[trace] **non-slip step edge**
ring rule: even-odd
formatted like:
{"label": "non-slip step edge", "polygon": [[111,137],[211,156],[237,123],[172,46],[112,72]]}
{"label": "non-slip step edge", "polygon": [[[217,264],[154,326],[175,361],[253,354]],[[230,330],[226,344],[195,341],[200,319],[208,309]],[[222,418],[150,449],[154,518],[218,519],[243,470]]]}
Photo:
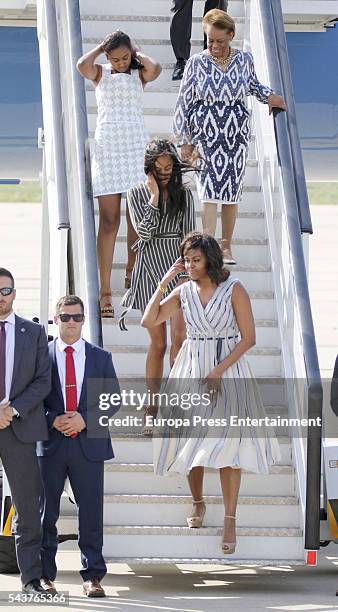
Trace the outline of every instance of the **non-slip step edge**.
{"label": "non-slip step edge", "polygon": [[[153,463],[105,463],[105,472],[132,472],[153,473]],[[269,475],[278,475],[295,474],[295,468],[291,465],[277,465],[269,467]],[[204,470],[208,473],[214,472],[214,470],[210,470],[207,468]],[[252,474],[244,470],[243,471],[244,474]]]}
{"label": "non-slip step edge", "polygon": [[[147,504],[151,503],[160,504],[191,504],[191,496],[187,495],[153,494],[136,494],[125,493],[121,494],[104,494],[104,504],[127,503]],[[238,505],[273,506],[297,506],[299,501],[297,497],[293,496],[247,496],[239,496],[238,501]],[[220,495],[204,495],[206,504],[217,505],[223,504],[223,497]]]}
{"label": "non-slip step edge", "polygon": [[[192,537],[221,536],[223,532],[223,527],[202,527],[198,529],[193,529],[183,526],[110,526],[104,525],[104,535],[142,535],[147,536],[151,535],[158,536],[171,536],[182,535]],[[274,527],[236,527],[236,533],[238,537],[283,537],[302,538],[302,529],[298,528]]]}

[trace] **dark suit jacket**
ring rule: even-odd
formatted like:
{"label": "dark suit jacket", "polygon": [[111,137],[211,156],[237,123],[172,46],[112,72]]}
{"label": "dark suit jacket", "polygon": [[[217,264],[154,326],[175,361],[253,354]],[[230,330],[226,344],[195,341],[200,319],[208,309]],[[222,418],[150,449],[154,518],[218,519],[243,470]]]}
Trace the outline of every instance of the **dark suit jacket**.
{"label": "dark suit jacket", "polygon": [[[85,368],[81,394],[78,404],[78,410],[88,427],[78,434],[82,451],[89,461],[103,461],[114,457],[111,442],[109,427],[101,427],[95,431],[93,425],[94,421],[97,422],[97,417],[108,413],[99,411],[98,398],[101,393],[119,393],[119,387],[110,353],[85,341]],[[57,365],[56,356],[56,339],[49,343],[49,355],[52,366],[52,389],[44,403],[49,431],[49,440],[37,443],[37,456],[51,456],[59,446],[64,436],[52,426],[55,418],[65,413],[65,407]],[[119,409],[119,405],[112,408],[109,412],[110,417]]]}
{"label": "dark suit jacket", "polygon": [[334,370],[332,379],[331,388],[331,406],[334,413],[338,416],[338,355],[336,358]]}
{"label": "dark suit jacket", "polygon": [[9,399],[12,405],[19,413],[21,417],[13,417],[12,424],[13,431],[19,440],[25,443],[30,443],[49,438],[43,405],[43,401],[50,391],[51,383],[51,375],[48,354],[48,346],[46,334],[43,326],[32,322],[15,315],[15,342],[13,376]]}

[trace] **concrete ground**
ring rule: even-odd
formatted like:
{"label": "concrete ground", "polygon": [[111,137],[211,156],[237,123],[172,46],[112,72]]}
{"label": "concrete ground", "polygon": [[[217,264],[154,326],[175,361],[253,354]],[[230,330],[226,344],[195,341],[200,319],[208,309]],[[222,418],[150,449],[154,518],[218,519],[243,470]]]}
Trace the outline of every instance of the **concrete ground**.
{"label": "concrete ground", "polygon": [[[104,584],[108,597],[101,600],[91,600],[83,597],[78,569],[80,564],[78,552],[67,550],[67,543],[60,547],[58,558],[59,572],[57,582],[57,590],[70,592],[69,610],[80,610],[85,609],[94,611],[115,610],[133,611],[140,610],[155,610],[189,612],[203,612],[227,609],[244,611],[251,610],[315,611],[338,610],[338,599],[335,595],[338,584],[338,547],[332,544],[320,551],[317,567],[296,566],[258,567],[254,566],[216,565],[131,566],[120,564],[109,565]],[[330,378],[338,348],[338,275],[337,256],[338,206],[319,206],[311,208],[315,235],[310,238],[310,291],[322,377]],[[40,254],[39,249],[41,213],[39,204],[0,204],[0,219],[6,219],[6,233],[2,235],[0,242],[0,265],[11,269],[16,277],[18,290],[17,312],[30,318],[38,313],[39,297]],[[15,606],[8,603],[8,592],[21,588],[18,576],[0,575],[0,605],[9,610]],[[51,606],[39,605],[39,610],[48,610]],[[29,605],[25,604],[25,610],[37,609]],[[53,610],[62,610],[60,606],[53,604]]]}

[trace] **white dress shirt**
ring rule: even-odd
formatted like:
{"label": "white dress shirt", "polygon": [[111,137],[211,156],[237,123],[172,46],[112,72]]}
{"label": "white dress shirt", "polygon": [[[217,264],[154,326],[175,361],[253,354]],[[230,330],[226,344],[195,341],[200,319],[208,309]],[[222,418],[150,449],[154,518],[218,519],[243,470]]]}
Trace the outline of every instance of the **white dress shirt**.
{"label": "white dress shirt", "polygon": [[65,344],[59,336],[56,341],[56,358],[58,370],[63,396],[65,408],[66,410],[66,391],[65,387],[66,381],[66,355],[65,350],[69,345],[74,349],[73,355],[75,370],[77,389],[77,406],[79,403],[84,376],[85,364],[85,343],[82,337],[78,341],[71,345]]}
{"label": "white dress shirt", "polygon": [[12,383],[13,372],[14,362],[15,340],[15,315],[13,311],[2,321],[6,321],[5,329],[6,337],[6,357],[5,380],[5,390],[6,394],[4,398],[1,403],[8,402]]}

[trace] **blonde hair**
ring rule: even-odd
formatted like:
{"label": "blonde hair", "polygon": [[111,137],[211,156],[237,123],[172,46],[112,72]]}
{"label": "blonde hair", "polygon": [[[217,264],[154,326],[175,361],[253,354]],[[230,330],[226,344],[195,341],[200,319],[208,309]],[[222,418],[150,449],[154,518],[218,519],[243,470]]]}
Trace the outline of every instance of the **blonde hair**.
{"label": "blonde hair", "polygon": [[219,9],[212,9],[205,14],[202,21],[204,33],[206,30],[207,26],[213,26],[220,29],[229,31],[235,33],[235,22],[232,17],[225,12]]}

